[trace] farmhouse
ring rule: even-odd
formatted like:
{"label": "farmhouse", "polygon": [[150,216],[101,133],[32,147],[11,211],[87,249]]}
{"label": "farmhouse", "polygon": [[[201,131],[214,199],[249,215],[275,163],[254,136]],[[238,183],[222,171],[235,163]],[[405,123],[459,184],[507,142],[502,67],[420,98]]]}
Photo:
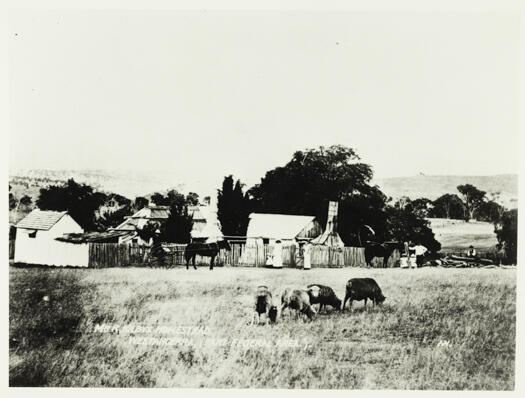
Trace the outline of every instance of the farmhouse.
{"label": "farmhouse", "polygon": [[129,232],[118,238],[118,243],[130,243],[147,244],[151,243],[143,240],[138,236],[137,231],[142,229],[147,224],[150,222],[156,222],[160,224],[164,223],[168,218],[170,213],[168,206],[155,206],[151,205],[143,208],[131,216],[128,217],[125,221],[115,228],[109,229],[112,231],[124,231]]}
{"label": "farmhouse", "polygon": [[55,240],[67,233],[82,233],[83,230],[66,211],[44,211],[35,209],[19,222],[16,226],[17,231],[16,235],[14,259],[15,263],[21,263],[47,265],[54,266],[74,266],[87,267],[89,251],[87,244],[73,245]]}
{"label": "farmhouse", "polygon": [[[164,223],[169,217],[170,211],[168,206],[147,206],[131,216],[118,226],[110,230],[112,231],[129,232],[118,237],[118,243],[129,243],[148,244],[151,242],[145,242],[138,236],[137,231],[143,228],[149,222]],[[215,240],[220,239],[222,235],[217,218],[216,212],[212,210],[211,206],[199,206],[189,206],[188,210],[189,214],[193,216],[193,228],[191,234],[192,240],[199,241]]]}
{"label": "farmhouse", "polygon": [[284,245],[296,241],[308,241],[318,236],[322,233],[322,228],[320,224],[314,216],[291,215],[279,214],[253,213],[249,217],[249,222],[247,232],[247,245],[262,244],[268,243],[273,245],[276,240],[281,240]]}

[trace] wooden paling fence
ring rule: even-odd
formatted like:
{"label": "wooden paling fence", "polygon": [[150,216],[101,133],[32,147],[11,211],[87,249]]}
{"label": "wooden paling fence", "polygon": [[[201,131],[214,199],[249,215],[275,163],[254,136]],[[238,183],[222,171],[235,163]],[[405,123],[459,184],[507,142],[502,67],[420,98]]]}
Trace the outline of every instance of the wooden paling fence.
{"label": "wooden paling fence", "polygon": [[14,239],[10,239],[9,242],[9,259],[14,259],[15,245],[15,241]]}
{"label": "wooden paling fence", "polygon": [[[167,266],[185,265],[184,252],[186,244],[162,244],[166,251],[163,265],[156,263],[150,254],[150,247],[146,246],[109,243],[89,243],[89,267],[94,268],[120,267]],[[231,243],[231,251],[221,250],[215,260],[215,265],[230,267],[265,267],[268,257],[272,255],[273,247],[266,245],[255,245],[251,246],[238,243]],[[312,268],[325,267],[333,268],[365,266],[364,248],[358,247],[345,247],[340,249],[323,246],[312,246],[311,253],[311,262]],[[283,267],[302,268],[303,264],[303,250],[293,246],[282,246]],[[197,255],[195,263],[201,266],[209,266],[210,258]],[[399,252],[395,251],[388,262],[387,267],[393,267],[399,258]],[[372,267],[383,267],[383,258],[375,258],[372,263]]]}

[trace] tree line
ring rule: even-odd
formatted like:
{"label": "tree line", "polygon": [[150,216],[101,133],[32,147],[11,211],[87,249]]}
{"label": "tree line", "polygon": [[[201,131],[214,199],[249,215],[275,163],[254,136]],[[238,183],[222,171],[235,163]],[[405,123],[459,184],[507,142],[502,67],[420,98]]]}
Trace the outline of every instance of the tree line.
{"label": "tree line", "polygon": [[[487,193],[469,184],[457,186],[458,194],[445,194],[433,201],[426,198],[411,199],[405,196],[394,201],[383,193],[378,186],[372,184],[373,171],[371,166],[363,162],[353,149],[338,145],[296,151],[286,165],[267,171],[258,184],[248,188],[239,180],[235,181],[232,175],[224,177],[222,185],[217,191],[217,203],[218,217],[224,236],[245,236],[250,212],[274,213],[315,216],[323,226],[326,222],[328,201],[339,201],[338,231],[345,244],[351,246],[361,246],[370,241],[382,242],[390,240],[420,242],[432,252],[440,251],[440,243],[436,240],[427,218],[455,218],[469,221],[473,219],[493,222],[499,242],[504,244],[511,257],[515,258],[517,229],[517,210],[507,210],[497,202],[497,195],[487,199]],[[170,207],[170,216],[166,223],[149,225],[140,232],[147,241],[150,236],[159,236],[164,241],[185,243],[189,241],[193,223],[188,207],[199,204],[199,195],[190,191],[186,196],[173,189],[164,194],[156,192],[149,197],[137,197],[133,201],[118,194],[98,192],[88,185],[78,183],[71,179],[64,183],[41,188],[36,204],[42,210],[68,210],[72,217],[87,231],[102,231],[120,224],[128,216],[152,203]],[[116,209],[99,210],[110,201],[116,204]],[[10,210],[16,201],[10,191]],[[210,203],[210,197],[205,197],[202,202]]]}

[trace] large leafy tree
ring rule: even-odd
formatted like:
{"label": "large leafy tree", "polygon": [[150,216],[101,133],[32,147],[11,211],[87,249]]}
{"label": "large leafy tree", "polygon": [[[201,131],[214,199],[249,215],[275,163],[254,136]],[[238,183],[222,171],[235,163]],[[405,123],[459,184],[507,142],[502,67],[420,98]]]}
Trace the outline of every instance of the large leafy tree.
{"label": "large leafy tree", "polygon": [[164,195],[160,193],[157,192],[151,195],[151,201],[153,205],[160,206],[169,205],[168,199],[167,196]]}
{"label": "large leafy tree", "polygon": [[452,194],[444,194],[432,202],[433,207],[428,211],[429,217],[441,218],[454,219],[464,219],[464,206],[461,200],[458,195]]}
{"label": "large leafy tree", "polygon": [[145,207],[148,206],[149,202],[149,200],[148,199],[144,197],[139,196],[137,197],[136,197],[133,203],[133,207],[134,211],[136,211],[140,210]]}
{"label": "large leafy tree", "polygon": [[155,205],[166,206],[170,207],[174,205],[179,207],[189,204],[185,196],[177,191],[173,189],[168,191],[166,195],[157,192],[151,195],[151,200]]}
{"label": "large leafy tree", "polygon": [[302,215],[315,215],[324,223],[327,217],[327,202],[331,200],[336,201],[342,201],[355,195],[359,195],[370,189],[369,183],[373,174],[370,166],[360,162],[360,158],[353,149],[338,145],[295,152],[291,160],[283,167],[279,167],[267,172],[261,183],[253,187],[249,192],[253,198],[255,209],[273,213],[282,213]]}
{"label": "large leafy tree", "polygon": [[234,183],[233,175],[225,176],[222,184],[222,188],[218,191],[217,214],[221,227],[222,233],[226,236],[245,236],[247,231],[248,221],[251,206],[249,198],[243,191],[243,187],[239,179]]}
{"label": "large leafy tree", "polygon": [[199,196],[197,193],[193,192],[189,192],[186,196],[186,203],[191,206],[195,206],[199,204]]}
{"label": "large leafy tree", "polygon": [[386,196],[375,186],[369,185],[373,174],[370,166],[361,162],[359,157],[353,149],[338,145],[295,152],[291,160],[284,166],[268,171],[260,183],[252,188],[249,193],[253,200],[254,211],[265,212],[316,216],[323,226],[326,222],[328,201],[339,201],[339,218],[338,231],[345,244],[360,244],[362,231],[366,224],[376,231],[376,239],[381,240],[385,233],[385,214],[383,210],[387,200]]}
{"label": "large leafy tree", "polygon": [[494,224],[496,229],[501,225],[502,219],[505,212],[505,208],[498,203],[492,200],[489,200],[482,203],[479,207],[477,213],[477,219],[481,221],[486,221],[490,222]]}
{"label": "large leafy tree", "polygon": [[418,215],[411,203],[404,205],[398,202],[393,206],[387,206],[386,210],[387,216],[387,238],[402,242],[408,242],[419,243],[426,247],[431,252],[436,252],[441,249],[441,245],[436,239],[428,221]]}
{"label": "large leafy tree", "polygon": [[97,220],[102,229],[106,229],[111,227],[115,227],[124,222],[127,216],[131,215],[132,211],[131,204],[127,204],[115,211],[106,212]]}
{"label": "large leafy tree", "polygon": [[9,210],[10,210],[14,209],[17,205],[17,201],[15,197],[11,191],[12,188],[10,184],[9,186]]}
{"label": "large leafy tree", "polygon": [[127,206],[131,207],[132,203],[133,202],[129,199],[119,194],[113,193],[109,195],[108,194],[108,199],[113,199],[118,205],[123,207]]}
{"label": "large leafy tree", "polygon": [[516,263],[517,259],[517,246],[518,224],[518,209],[512,209],[504,212],[501,222],[501,227],[496,230],[496,232],[499,243],[503,245],[505,253],[506,260],[511,263]]}
{"label": "large leafy tree", "polygon": [[412,210],[418,217],[425,218],[429,217],[430,212],[431,212],[434,206],[432,201],[430,199],[426,198],[418,198],[416,199],[411,201],[412,209]]}
{"label": "large leafy tree", "polygon": [[96,210],[105,202],[107,197],[104,193],[94,191],[90,185],[76,183],[73,179],[69,179],[64,185],[54,185],[40,189],[40,194],[36,203],[39,208],[43,210],[68,211],[72,218],[76,221],[87,231],[93,231],[101,228],[97,226],[95,214]]}
{"label": "large leafy tree", "polygon": [[468,223],[469,220],[474,218],[475,213],[480,207],[483,204],[486,192],[481,190],[470,184],[466,184],[457,186],[458,191],[462,194],[463,198],[463,202],[465,207],[465,219]]}
{"label": "large leafy tree", "polygon": [[[371,186],[367,189],[365,189],[359,194],[355,194],[346,198],[339,203],[338,231],[343,241],[348,245],[362,246],[368,241],[384,241],[387,237],[387,230],[385,206],[387,198],[377,187]],[[373,230],[373,234],[369,233]],[[326,206],[324,210],[326,213]]]}
{"label": "large leafy tree", "polygon": [[143,227],[143,228],[137,230],[137,235],[147,243],[150,243],[151,240],[160,235],[161,223],[157,221],[148,221]]}
{"label": "large leafy tree", "polygon": [[188,212],[188,208],[187,203],[175,201],[170,204],[170,214],[167,220],[160,226],[160,239],[165,242],[182,243],[189,243],[191,240],[191,233],[193,226],[193,221],[192,216]]}
{"label": "large leafy tree", "polygon": [[193,205],[195,197],[191,194],[186,197],[177,191],[173,189],[164,194],[158,192],[151,195],[151,201],[156,205],[169,206],[170,214],[167,220],[162,223],[155,223],[147,230],[142,233],[141,237],[146,240],[155,236],[154,232],[158,229],[160,233],[158,236],[160,240],[164,242],[183,243],[187,243],[191,241],[191,233],[193,226],[193,220],[191,215],[188,210],[188,205]]}
{"label": "large leafy tree", "polygon": [[33,204],[31,196],[25,195],[20,199],[19,203],[20,207],[25,211],[29,211],[32,207]]}

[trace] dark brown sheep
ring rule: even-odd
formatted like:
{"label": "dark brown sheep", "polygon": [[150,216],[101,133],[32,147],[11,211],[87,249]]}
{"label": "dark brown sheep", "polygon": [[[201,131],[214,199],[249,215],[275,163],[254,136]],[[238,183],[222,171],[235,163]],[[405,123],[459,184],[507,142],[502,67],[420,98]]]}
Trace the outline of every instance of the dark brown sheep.
{"label": "dark brown sheep", "polygon": [[351,309],[352,304],[353,300],[359,301],[364,299],[365,301],[364,305],[366,309],[366,303],[369,298],[373,301],[374,305],[382,303],[386,298],[383,294],[379,286],[375,280],[371,278],[353,278],[348,281],[346,287],[346,293],[342,308],[344,309],[347,300],[350,300],[349,309]]}

